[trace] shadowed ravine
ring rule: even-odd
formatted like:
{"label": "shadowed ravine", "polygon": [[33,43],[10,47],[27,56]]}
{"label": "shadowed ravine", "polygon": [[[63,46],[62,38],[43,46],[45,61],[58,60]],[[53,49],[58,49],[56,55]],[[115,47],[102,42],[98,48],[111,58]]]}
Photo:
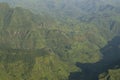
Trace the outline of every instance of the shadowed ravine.
{"label": "shadowed ravine", "polygon": [[[99,80],[98,78],[100,74],[105,72],[107,73],[109,69],[115,69],[120,68],[120,37],[118,36],[114,37],[111,41],[109,41],[107,45],[100,50],[103,56],[103,57],[99,62],[95,63],[85,63],[83,64],[78,62],[77,61],[76,66],[82,69],[82,72],[71,72],[70,77],[69,75],[69,80]],[[108,74],[107,80],[111,79],[110,78],[110,77]]]}

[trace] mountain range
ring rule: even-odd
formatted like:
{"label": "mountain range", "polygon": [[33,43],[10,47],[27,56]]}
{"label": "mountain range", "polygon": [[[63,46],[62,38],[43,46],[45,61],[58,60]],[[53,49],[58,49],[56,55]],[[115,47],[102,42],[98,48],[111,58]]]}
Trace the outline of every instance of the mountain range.
{"label": "mountain range", "polygon": [[[70,0],[72,1],[66,0],[20,0],[22,1],[14,0],[0,0],[0,57],[0,79],[3,80],[89,80],[84,78],[85,79],[76,77],[76,75],[80,76],[82,75],[86,77],[90,75],[80,72],[84,71],[84,68],[76,66],[76,63],[85,64],[90,64],[90,70],[91,68],[91,64],[96,64],[104,60],[104,58],[111,58],[109,59],[112,63],[112,57],[107,55],[108,53],[113,54],[113,53],[120,54],[119,47],[116,48],[118,49],[116,52],[115,46],[108,45],[110,41],[115,44],[116,41],[112,42],[116,36],[120,36],[120,9],[119,0],[90,0],[92,1],[86,0]],[[89,76],[90,80],[119,80],[120,68],[115,67],[120,65],[114,65],[113,68],[107,68],[104,72],[104,68],[102,73],[97,74],[97,78],[90,77]],[[108,52],[102,52],[101,49],[104,49]],[[74,72],[75,77],[71,78],[71,77]],[[76,74],[77,71],[80,74]],[[119,42],[117,45],[120,46]],[[105,48],[106,45],[108,49]],[[97,70],[97,68],[99,67],[95,66]],[[119,39],[116,40],[119,41]],[[109,79],[108,77],[109,74]]]}

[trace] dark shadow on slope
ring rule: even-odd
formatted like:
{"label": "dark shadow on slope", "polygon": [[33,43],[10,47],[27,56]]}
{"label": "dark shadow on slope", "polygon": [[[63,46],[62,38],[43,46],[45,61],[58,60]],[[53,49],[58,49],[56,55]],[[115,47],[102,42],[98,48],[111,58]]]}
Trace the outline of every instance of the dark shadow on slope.
{"label": "dark shadow on slope", "polygon": [[[103,55],[103,57],[99,62],[95,63],[85,63],[83,64],[78,62],[77,61],[76,66],[82,69],[82,72],[74,72],[70,73],[69,80],[98,80],[98,78],[100,74],[105,72],[107,73],[109,69],[113,69],[120,68],[120,36],[118,36],[114,37],[111,41],[109,41],[107,45],[100,50]],[[108,76],[108,80],[109,80],[110,76]]]}

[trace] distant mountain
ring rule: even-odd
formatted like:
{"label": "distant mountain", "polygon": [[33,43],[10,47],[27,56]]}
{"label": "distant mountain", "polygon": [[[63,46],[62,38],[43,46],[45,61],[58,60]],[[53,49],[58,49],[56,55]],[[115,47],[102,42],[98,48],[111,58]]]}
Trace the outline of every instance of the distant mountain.
{"label": "distant mountain", "polygon": [[[6,2],[12,5],[13,6],[17,6],[29,9],[33,11],[34,13],[41,14],[48,14],[55,18],[63,21],[65,19],[67,22],[68,18],[78,20],[80,22],[93,23],[97,26],[101,28],[105,28],[103,30],[107,29],[108,30],[113,32],[112,34],[116,33],[119,34],[119,31],[116,31],[120,28],[118,27],[120,24],[119,25],[120,21],[119,19],[120,13],[120,7],[119,5],[120,1],[118,0],[100,0],[90,0],[92,1],[86,0],[55,0],[21,0],[23,1],[15,0],[0,0],[2,2]],[[107,32],[109,31],[105,31]]]}

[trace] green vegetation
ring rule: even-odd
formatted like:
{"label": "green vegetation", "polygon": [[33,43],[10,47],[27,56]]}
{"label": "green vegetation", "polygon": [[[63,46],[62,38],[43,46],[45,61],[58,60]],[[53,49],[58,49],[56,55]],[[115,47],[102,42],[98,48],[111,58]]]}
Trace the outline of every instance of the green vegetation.
{"label": "green vegetation", "polygon": [[[119,5],[115,5],[118,3],[111,4],[111,0],[102,4],[100,1],[98,5],[97,0],[96,0],[94,6],[93,4],[94,0],[89,2],[81,0],[80,1],[89,6],[82,5],[78,5],[79,0],[71,0],[69,3],[63,2],[60,0],[28,0],[30,1],[24,0],[20,1],[16,0],[9,1],[5,0],[14,7],[10,7],[7,3],[0,3],[0,80],[68,80],[68,76],[71,74],[69,72],[80,71],[75,65],[76,62],[87,63],[93,63],[97,62],[102,59],[102,55],[100,49],[104,47],[110,39],[111,40],[114,36],[119,35],[120,31],[120,26],[119,28],[120,22]],[[119,69],[111,70],[107,73],[100,74],[100,80],[107,80],[106,76],[110,75],[110,80],[118,80],[120,79],[119,75],[120,71]],[[31,11],[27,10],[30,9]]]}

